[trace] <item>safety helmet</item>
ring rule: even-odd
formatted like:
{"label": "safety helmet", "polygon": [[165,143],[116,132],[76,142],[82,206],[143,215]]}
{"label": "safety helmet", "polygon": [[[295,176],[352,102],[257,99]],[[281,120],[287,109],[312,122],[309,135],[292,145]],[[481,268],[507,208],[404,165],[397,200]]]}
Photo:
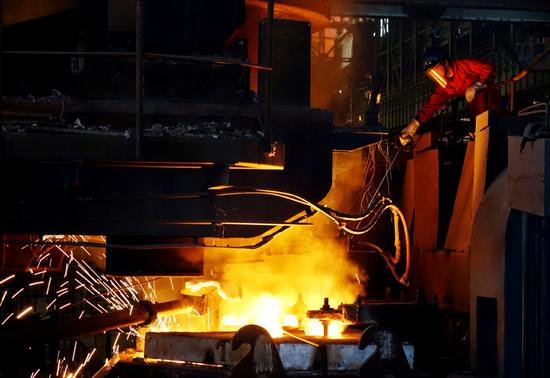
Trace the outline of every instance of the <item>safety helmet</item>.
{"label": "safety helmet", "polygon": [[447,60],[447,54],[442,48],[433,46],[428,48],[425,52],[423,56],[423,68],[424,72],[425,72],[437,64]]}

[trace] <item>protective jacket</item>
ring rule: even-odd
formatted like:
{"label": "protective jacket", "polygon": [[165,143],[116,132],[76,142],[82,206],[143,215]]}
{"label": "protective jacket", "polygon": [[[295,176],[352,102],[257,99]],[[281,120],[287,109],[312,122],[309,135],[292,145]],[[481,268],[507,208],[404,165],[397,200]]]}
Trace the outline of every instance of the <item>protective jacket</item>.
{"label": "protective jacket", "polygon": [[475,116],[489,109],[497,109],[501,108],[502,100],[497,89],[491,87],[495,77],[495,71],[493,66],[489,63],[480,60],[472,59],[459,59],[450,63],[450,70],[454,73],[452,77],[447,77],[447,86],[444,88],[438,85],[434,92],[418,112],[415,118],[418,122],[422,124],[430,118],[437,112],[445,108],[450,100],[458,96],[464,96],[466,89],[477,81],[487,85],[487,88],[478,92],[474,100],[467,105],[471,116]]}

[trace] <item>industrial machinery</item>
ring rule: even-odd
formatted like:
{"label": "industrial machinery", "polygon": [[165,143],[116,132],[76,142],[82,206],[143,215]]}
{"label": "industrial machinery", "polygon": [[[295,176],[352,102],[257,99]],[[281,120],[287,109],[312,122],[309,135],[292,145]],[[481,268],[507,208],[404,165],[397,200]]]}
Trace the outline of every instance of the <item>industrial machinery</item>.
{"label": "industrial machinery", "polygon": [[[17,377],[446,377],[455,372],[542,377],[547,373],[548,342],[537,335],[548,333],[548,238],[550,149],[547,99],[501,119],[489,111],[476,118],[474,138],[424,129],[410,151],[399,150],[379,113],[397,70],[402,77],[407,65],[388,67],[394,53],[387,20],[397,8],[374,1],[338,2],[323,0],[101,0],[17,2],[3,0],[2,9],[0,168],[3,179],[0,218],[0,376]],[[443,4],[430,17],[470,19],[464,4]],[[378,41],[385,37],[388,72],[375,72]],[[516,82],[529,73],[531,66],[504,83],[513,90],[506,98],[513,109]],[[399,11],[414,19],[428,6],[414,1]],[[451,139],[465,148],[449,162],[446,146]],[[537,5],[543,15],[521,14],[538,23],[548,11]],[[371,87],[357,98],[365,78]],[[368,46],[362,46],[359,36],[367,36]],[[448,167],[460,168],[447,178]],[[359,112],[366,98],[367,113]]]}

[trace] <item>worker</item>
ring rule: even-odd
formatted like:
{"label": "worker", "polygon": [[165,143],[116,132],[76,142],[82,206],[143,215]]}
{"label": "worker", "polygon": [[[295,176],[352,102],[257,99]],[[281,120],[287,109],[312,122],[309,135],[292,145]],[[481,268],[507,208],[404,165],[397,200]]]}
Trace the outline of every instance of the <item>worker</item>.
{"label": "worker", "polygon": [[467,103],[467,108],[472,118],[490,109],[501,109],[502,100],[497,89],[491,86],[495,77],[495,69],[491,64],[477,59],[460,59],[449,62],[443,49],[436,47],[429,47],[423,55],[424,74],[437,84],[435,90],[428,100],[422,107],[417,114],[401,132],[399,136],[399,143],[404,147],[412,144],[413,138],[419,126],[428,120],[437,112],[445,108],[450,100],[458,96],[465,96]]}

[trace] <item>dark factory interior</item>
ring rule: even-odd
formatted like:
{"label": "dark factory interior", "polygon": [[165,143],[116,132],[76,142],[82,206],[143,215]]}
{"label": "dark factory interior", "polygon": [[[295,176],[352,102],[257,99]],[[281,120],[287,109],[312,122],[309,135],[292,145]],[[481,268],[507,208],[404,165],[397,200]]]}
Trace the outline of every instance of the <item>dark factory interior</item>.
{"label": "dark factory interior", "polygon": [[550,7],[549,1],[495,0],[489,3],[461,0],[0,0],[0,159],[2,190],[0,201],[0,377],[62,378],[191,377],[531,378],[550,377]]}

